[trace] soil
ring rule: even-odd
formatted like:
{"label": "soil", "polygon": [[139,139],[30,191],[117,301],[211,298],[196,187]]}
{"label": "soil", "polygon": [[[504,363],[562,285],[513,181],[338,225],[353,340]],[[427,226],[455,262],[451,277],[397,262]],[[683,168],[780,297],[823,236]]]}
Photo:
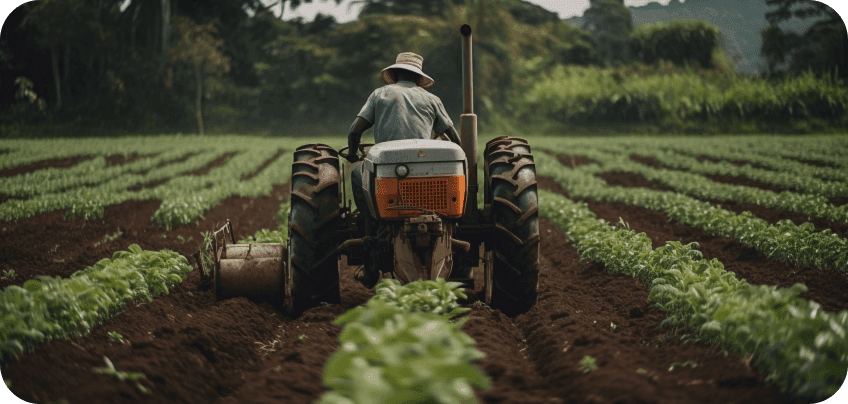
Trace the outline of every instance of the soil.
{"label": "soil", "polygon": [[[241,298],[216,301],[213,291],[201,286],[199,272],[192,270],[186,281],[151,302],[131,302],[123,311],[93,328],[89,335],[71,340],[52,340],[2,366],[2,374],[18,397],[31,402],[66,400],[70,403],[158,402],[181,403],[310,403],[321,397],[323,364],[337,347],[340,328],[332,321],[349,308],[364,303],[374,293],[353,281],[354,268],[340,262],[342,304],[314,307],[294,319],[268,305]],[[629,276],[608,274],[600,264],[579,260],[579,255],[561,231],[542,217],[540,301],[526,313],[510,318],[477,302],[470,305],[469,322],[463,327],[487,356],[476,363],[492,378],[492,390],[476,392],[482,403],[642,403],[801,402],[781,393],[778,387],[764,381],[765,375],[750,367],[751,358],[741,358],[718,347],[682,341],[667,328],[659,326],[665,314],[647,301],[648,288]],[[1,223],[0,269],[15,269],[16,278],[0,282],[0,287],[20,284],[36,275],[67,276],[135,243],[148,250],[171,249],[189,257],[197,250],[201,232],[219,228],[230,218],[238,239],[264,228],[277,228],[274,217],[290,186],[278,183],[270,196],[255,198],[232,197],[223,201],[197,223],[166,231],[149,221],[160,201],[135,201],[107,207],[103,218],[86,222],[79,218],[65,221],[62,210],[12,222]],[[750,281],[785,286],[798,279],[814,284],[805,297],[819,301],[820,293],[830,297],[821,301],[829,311],[848,308],[846,278],[810,268],[784,267],[726,239],[708,236],[682,225],[671,223],[660,213],[621,204],[590,202],[590,210],[613,223],[621,216],[634,230],[646,232],[656,247],[669,240],[699,241],[706,258],[719,258],[729,270]],[[118,371],[143,372],[144,394],[135,384],[93,372],[104,365],[104,356],[110,359]],[[596,359],[597,370],[584,373],[579,363],[587,355]],[[558,186],[549,179],[539,178],[540,187],[555,190]],[[124,343],[109,340],[108,331],[122,334]],[[478,297],[482,283],[480,270],[475,272]],[[105,242],[105,235],[122,233],[115,241]]]}

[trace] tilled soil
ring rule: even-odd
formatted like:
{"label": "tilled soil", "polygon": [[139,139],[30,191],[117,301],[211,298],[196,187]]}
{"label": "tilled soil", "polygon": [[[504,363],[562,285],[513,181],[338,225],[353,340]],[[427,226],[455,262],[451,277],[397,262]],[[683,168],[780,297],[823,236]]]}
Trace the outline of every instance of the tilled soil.
{"label": "tilled soil", "polygon": [[[52,341],[39,346],[35,351],[3,365],[2,374],[18,397],[31,402],[66,400],[70,403],[152,402],[187,403],[309,403],[321,397],[323,364],[336,348],[340,328],[332,321],[347,309],[365,302],[373,293],[352,280],[354,268],[340,264],[342,304],[316,307],[293,319],[269,306],[238,298],[217,302],[212,291],[201,287],[199,274],[195,269],[185,282],[151,302],[134,302],[86,336],[69,341]],[[740,358],[717,347],[683,342],[660,324],[665,314],[647,301],[648,288],[628,276],[608,274],[599,263],[579,262],[579,255],[560,230],[542,218],[540,301],[529,312],[510,318],[477,302],[471,305],[470,319],[464,328],[487,356],[476,364],[492,378],[492,390],[476,392],[482,403],[656,402],[661,403],[698,402],[794,402],[749,365],[751,358]],[[66,276],[134,243],[152,251],[167,248],[188,256],[196,252],[201,232],[217,229],[230,218],[239,237],[250,235],[262,228],[275,228],[274,216],[289,187],[280,183],[268,198],[227,198],[196,224],[165,231],[149,221],[159,201],[128,202],[107,208],[103,219],[85,222],[81,219],[63,220],[63,212],[53,212],[1,225],[0,269],[14,269],[18,276],[0,285],[20,284],[36,275]],[[760,272],[775,271],[771,261],[673,223],[656,214],[620,204],[590,203],[590,208],[601,217],[615,223],[621,215],[635,231],[645,231],[656,246],[674,239],[698,241],[707,258],[718,257],[729,270],[741,271],[747,279]],[[135,384],[93,372],[95,367],[104,367],[104,355],[112,361],[117,370],[143,373],[144,394]],[[832,301],[825,304],[828,310],[845,308],[848,291],[828,279]],[[587,355],[595,358],[598,369],[584,374],[578,362]],[[110,330],[123,335],[124,343],[109,341]],[[556,190],[554,182],[540,177],[540,187]],[[103,239],[121,229],[122,235],[110,243]],[[808,282],[822,274],[806,271]],[[483,275],[477,270],[478,295]]]}

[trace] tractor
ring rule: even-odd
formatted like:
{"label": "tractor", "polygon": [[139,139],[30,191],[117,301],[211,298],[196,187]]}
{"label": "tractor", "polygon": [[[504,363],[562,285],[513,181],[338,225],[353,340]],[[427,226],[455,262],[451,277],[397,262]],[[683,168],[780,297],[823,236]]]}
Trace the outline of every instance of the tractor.
{"label": "tractor", "polygon": [[[210,249],[212,260],[206,262],[206,272],[200,253],[196,254],[202,273],[210,273],[219,300],[235,296],[253,297],[277,302],[289,312],[296,315],[323,302],[341,303],[339,286],[341,255],[346,256],[348,265],[376,268],[386,277],[392,277],[404,284],[418,280],[433,280],[439,277],[462,284],[465,289],[474,291],[474,268],[483,268],[481,301],[506,313],[522,313],[537,302],[539,278],[539,252],[540,240],[537,190],[533,158],[527,141],[519,137],[502,136],[487,142],[483,158],[484,188],[482,209],[478,208],[477,121],[473,106],[471,28],[464,24],[461,28],[463,79],[463,112],[460,118],[460,145],[438,139],[389,141],[376,144],[360,144],[359,150],[335,149],[325,144],[309,144],[297,148],[293,155],[288,233],[287,243],[236,244],[231,223],[214,232]],[[354,210],[345,194],[344,167],[339,157],[346,157],[353,152],[359,158],[367,204]],[[226,243],[226,232],[230,234],[231,244]]]}

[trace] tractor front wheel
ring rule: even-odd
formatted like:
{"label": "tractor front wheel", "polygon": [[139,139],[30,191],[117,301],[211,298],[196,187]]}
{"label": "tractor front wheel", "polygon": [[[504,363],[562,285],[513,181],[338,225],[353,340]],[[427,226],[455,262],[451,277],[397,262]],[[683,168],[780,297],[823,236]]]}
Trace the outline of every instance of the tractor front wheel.
{"label": "tractor front wheel", "polygon": [[337,256],[331,253],[338,247],[337,229],[340,206],[339,183],[340,179],[338,154],[332,147],[322,144],[311,144],[297,148],[293,157],[291,184],[291,209],[289,218],[288,245],[287,309],[296,315],[323,302],[340,304],[339,273]]}

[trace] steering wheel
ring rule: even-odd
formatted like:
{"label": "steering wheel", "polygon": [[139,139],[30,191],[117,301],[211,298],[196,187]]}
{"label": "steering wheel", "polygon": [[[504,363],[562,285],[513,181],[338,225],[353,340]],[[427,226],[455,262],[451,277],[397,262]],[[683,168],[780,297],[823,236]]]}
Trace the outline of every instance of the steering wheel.
{"label": "steering wheel", "polygon": [[[358,151],[356,155],[357,157],[357,161],[362,161],[366,153],[366,148],[370,147],[374,145],[374,143],[360,143],[358,146]],[[347,159],[349,153],[344,152],[349,149],[349,146],[345,146],[338,151],[339,156],[343,158]]]}

